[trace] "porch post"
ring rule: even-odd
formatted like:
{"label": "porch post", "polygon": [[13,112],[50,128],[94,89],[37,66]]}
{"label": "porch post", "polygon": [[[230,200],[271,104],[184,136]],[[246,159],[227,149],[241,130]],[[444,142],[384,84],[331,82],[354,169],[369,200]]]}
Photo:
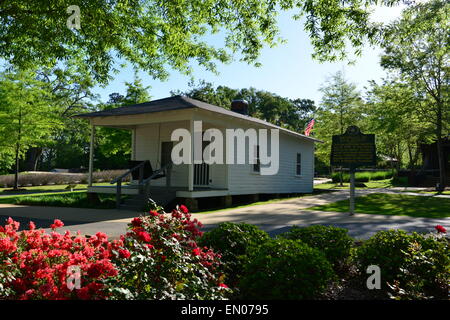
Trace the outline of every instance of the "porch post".
{"label": "porch post", "polygon": [[131,160],[136,160],[136,154],[135,150],[136,146],[136,129],[135,127],[131,130],[132,136],[131,140],[132,138],[131,144],[132,142],[132,147]]}
{"label": "porch post", "polygon": [[93,178],[93,168],[94,148],[95,130],[95,126],[93,125],[91,125],[91,131],[90,144],[89,163],[88,183],[89,188],[90,187],[92,186]]}
{"label": "porch post", "polygon": [[190,120],[190,127],[191,143],[190,150],[190,163],[188,166],[189,169],[188,174],[188,191],[193,191],[194,189],[193,183],[194,171],[194,158],[193,160],[194,152],[194,121],[192,117]]}

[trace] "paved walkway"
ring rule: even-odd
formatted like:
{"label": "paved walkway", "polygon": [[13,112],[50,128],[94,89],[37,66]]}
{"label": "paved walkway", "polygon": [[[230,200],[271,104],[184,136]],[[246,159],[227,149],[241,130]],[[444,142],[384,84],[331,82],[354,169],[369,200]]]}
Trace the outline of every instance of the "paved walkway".
{"label": "paved walkway", "polygon": [[[306,210],[310,207],[325,204],[332,202],[347,199],[349,194],[348,190],[344,190],[320,195],[293,199],[279,202],[236,209],[227,209],[216,213],[204,214],[194,214],[193,216],[198,219],[204,224],[206,229],[210,229],[219,223],[224,221],[252,223],[273,235],[286,231],[293,225],[304,226],[317,224],[330,225],[347,228],[351,236],[358,238],[367,238],[379,230],[397,229],[401,229],[409,231],[434,231],[434,226],[441,224],[447,228],[450,227],[450,218],[439,219],[419,218],[404,216],[396,216],[361,214],[357,214],[350,216],[346,213],[315,211]],[[356,193],[360,196],[371,193],[381,192],[381,190],[361,190]]]}
{"label": "paved walkway", "polygon": [[[200,220],[204,225],[204,230],[209,230],[221,222],[227,221],[252,223],[273,235],[286,231],[293,225],[304,226],[317,224],[332,225],[347,228],[351,236],[358,238],[367,238],[379,230],[396,229],[403,229],[409,231],[434,231],[434,226],[440,224],[450,229],[450,218],[440,219],[416,218],[404,216],[396,216],[361,214],[350,216],[346,213],[315,211],[306,210],[310,207],[330,203],[348,198],[348,190],[343,190],[330,193],[291,199],[273,203],[251,206],[242,208],[228,209],[206,214],[193,214],[193,218]],[[61,219],[67,225],[60,230],[79,231],[84,234],[93,234],[99,231],[107,233],[110,237],[115,238],[126,232],[126,225],[137,213],[132,211],[44,207],[21,206],[0,204],[0,218],[11,216],[25,224],[30,218],[40,227],[48,227],[55,218]],[[397,193],[396,191],[374,189],[370,190],[357,190],[358,196],[376,192]]]}
{"label": "paved walkway", "polygon": [[98,228],[94,233],[97,231],[102,231],[102,225],[108,225],[110,220],[122,220],[127,222],[137,215],[137,212],[133,211],[110,209],[95,209],[83,208],[57,207],[50,207],[32,206],[5,204],[0,204],[0,225],[3,225],[4,220],[9,217],[13,217],[17,221],[21,222],[21,227],[27,228],[28,223],[30,220],[34,222],[38,228],[48,228],[53,223],[54,219],[59,219],[63,221],[66,226],[70,226],[70,230],[79,230],[85,234],[91,234],[92,228],[88,225],[93,225]]}

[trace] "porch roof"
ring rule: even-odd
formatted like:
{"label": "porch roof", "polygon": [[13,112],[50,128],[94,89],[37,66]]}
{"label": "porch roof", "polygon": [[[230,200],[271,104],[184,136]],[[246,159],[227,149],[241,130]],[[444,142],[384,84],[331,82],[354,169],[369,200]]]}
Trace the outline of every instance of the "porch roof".
{"label": "porch roof", "polygon": [[90,118],[116,116],[123,116],[152,113],[176,110],[199,108],[208,111],[225,115],[263,125],[267,127],[278,129],[287,133],[309,140],[317,142],[322,142],[322,141],[285,128],[280,127],[263,120],[245,115],[194,99],[184,96],[178,95],[176,96],[160,99],[138,104],[125,106],[112,109],[89,113],[79,114],[73,117],[82,118]]}

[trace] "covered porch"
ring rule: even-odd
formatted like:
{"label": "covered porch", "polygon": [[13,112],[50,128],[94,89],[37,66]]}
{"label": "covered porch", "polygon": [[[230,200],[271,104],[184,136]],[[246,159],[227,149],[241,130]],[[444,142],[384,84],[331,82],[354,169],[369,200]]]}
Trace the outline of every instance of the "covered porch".
{"label": "covered porch", "polygon": [[[193,110],[185,110],[169,111],[152,114],[126,115],[105,117],[95,117],[89,118],[91,126],[91,132],[89,158],[88,193],[103,193],[116,194],[117,204],[120,208],[122,195],[127,195],[135,199],[145,200],[161,195],[165,195],[161,201],[167,202],[169,198],[195,198],[225,196],[229,195],[228,184],[228,167],[224,164],[216,164],[194,163],[194,151],[196,147],[194,136],[194,121],[201,119]],[[97,127],[106,127],[129,130],[131,131],[131,162],[136,165],[130,168],[122,175],[111,181],[110,185],[96,185],[93,180],[95,149],[95,137]],[[189,156],[191,160],[189,164],[172,165],[171,152],[173,147],[178,141],[171,141],[172,132],[177,129],[186,129],[191,133],[190,150]],[[220,130],[226,130],[223,121],[206,120],[202,118],[203,130],[214,127]],[[205,146],[202,142],[201,149]],[[159,199],[154,199],[157,203]]]}

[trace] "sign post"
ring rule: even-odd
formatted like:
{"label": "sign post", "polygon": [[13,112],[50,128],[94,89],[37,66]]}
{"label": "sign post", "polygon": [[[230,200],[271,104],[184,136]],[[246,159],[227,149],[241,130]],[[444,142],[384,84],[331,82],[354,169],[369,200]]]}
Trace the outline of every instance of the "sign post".
{"label": "sign post", "polygon": [[355,169],[352,165],[350,168],[350,194],[349,213],[350,215],[354,215],[355,205]]}
{"label": "sign post", "polygon": [[349,126],[344,134],[340,135],[333,135],[332,140],[332,146],[330,162],[332,166],[344,166],[349,168],[350,172],[350,208],[349,206],[350,215],[354,215],[355,205],[355,172],[357,167],[362,166],[371,166],[376,165],[376,159],[375,134],[363,134],[357,126]]}

